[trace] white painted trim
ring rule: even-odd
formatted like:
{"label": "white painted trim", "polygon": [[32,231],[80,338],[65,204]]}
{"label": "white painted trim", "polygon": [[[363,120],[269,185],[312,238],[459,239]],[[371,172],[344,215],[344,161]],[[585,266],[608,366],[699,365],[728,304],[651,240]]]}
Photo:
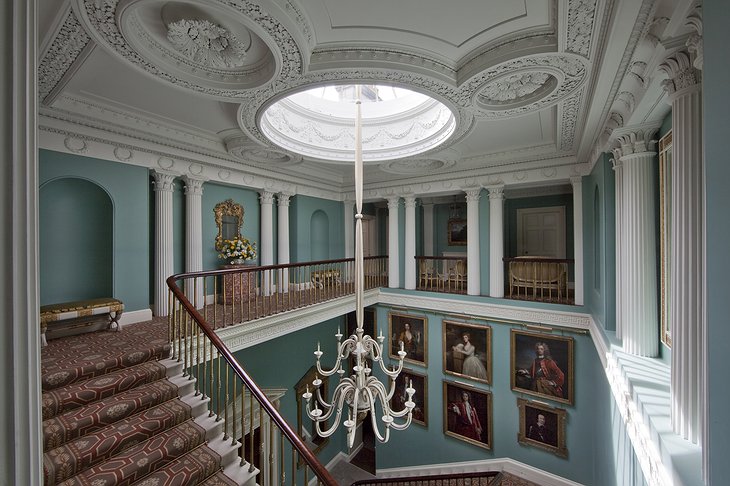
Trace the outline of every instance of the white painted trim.
{"label": "white painted trim", "polygon": [[[557,245],[557,254],[553,258],[566,258],[566,206],[553,206],[549,207],[527,208],[519,208],[516,210],[517,238],[517,255],[526,255],[522,252],[527,242],[523,240],[523,218],[528,215],[536,213],[541,213],[552,212],[558,214],[558,220],[556,225]],[[529,256],[548,256],[546,255],[528,255]]]}
{"label": "white painted trim", "polygon": [[413,466],[399,468],[377,469],[377,478],[393,478],[413,476],[423,476],[445,474],[453,474],[474,472],[497,471],[503,472],[543,486],[582,486],[581,484],[509,458],[500,458],[476,461],[460,462]]}
{"label": "white painted trim", "polygon": [[127,312],[125,311],[119,319],[119,323],[122,327],[122,328],[128,325],[151,320],[153,318],[152,309],[142,309],[134,311]]}

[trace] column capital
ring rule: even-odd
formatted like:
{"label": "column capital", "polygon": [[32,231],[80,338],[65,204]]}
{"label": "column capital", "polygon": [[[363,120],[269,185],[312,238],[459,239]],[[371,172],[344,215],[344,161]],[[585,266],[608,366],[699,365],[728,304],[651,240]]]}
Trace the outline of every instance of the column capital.
{"label": "column capital", "polygon": [[202,196],[203,192],[203,185],[206,180],[207,179],[197,178],[188,175],[184,175],[183,180],[185,185],[184,190],[186,195]]}
{"label": "column capital", "polygon": [[174,180],[176,176],[175,174],[156,170],[151,173],[154,179],[153,183],[154,187],[154,191],[159,192],[174,192]]}
{"label": "column capital", "polygon": [[481,187],[470,187],[466,188],[462,188],[466,196],[465,197],[467,203],[472,202],[477,202],[480,198],[481,191]]}
{"label": "column capital", "polygon": [[504,185],[498,185],[500,186],[495,186],[487,187],[487,189],[489,193],[489,199],[492,200],[499,200],[504,199]]}
{"label": "column capital", "polygon": [[277,202],[279,207],[289,207],[292,194],[282,192],[277,194]]}
{"label": "column capital", "polygon": [[693,66],[699,70],[703,70],[703,30],[702,5],[698,3],[695,6],[692,11],[688,16],[686,21],[686,25],[693,29],[694,33],[687,39],[686,44],[689,53],[693,59]]}
{"label": "column capital", "polygon": [[404,195],[403,198],[405,203],[405,207],[408,208],[415,207],[416,205],[416,196],[414,195]]}
{"label": "column capital", "polygon": [[571,176],[570,179],[571,185],[574,186],[582,184],[583,177],[579,175],[577,176]]}
{"label": "column capital", "polygon": [[400,199],[400,196],[391,196],[387,198],[386,197],[388,208],[389,210],[398,208]]}
{"label": "column capital", "polygon": [[697,69],[693,66],[689,52],[685,51],[678,51],[668,58],[657,68],[669,77],[662,82],[662,86],[671,97],[676,93],[683,90],[694,87],[699,87],[700,81],[700,74]]}
{"label": "column capital", "polygon": [[656,148],[657,141],[654,137],[658,131],[659,126],[648,126],[635,129],[630,129],[622,130],[622,134],[617,137],[617,141],[620,146],[612,150],[615,158],[628,161],[628,157],[632,155],[645,155],[650,154],[652,155],[657,153]]}
{"label": "column capital", "polygon": [[[620,149],[613,149],[612,152],[614,156],[614,157],[610,159],[610,161],[612,165],[612,169],[616,172],[620,171],[622,167],[622,163],[620,160]],[[618,155],[617,154],[617,150],[618,152],[619,150]]]}
{"label": "column capital", "polygon": [[259,194],[259,200],[261,205],[273,205],[273,201],[275,194],[275,193],[267,191],[261,191]]}

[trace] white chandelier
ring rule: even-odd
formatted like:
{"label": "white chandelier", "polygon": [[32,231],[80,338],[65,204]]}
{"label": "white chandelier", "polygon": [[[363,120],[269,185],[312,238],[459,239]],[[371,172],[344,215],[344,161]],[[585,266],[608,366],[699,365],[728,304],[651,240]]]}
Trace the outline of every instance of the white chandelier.
{"label": "white chandelier", "polygon": [[[364,317],[363,302],[364,278],[362,221],[363,176],[360,87],[358,84],[356,97],[355,146],[355,194],[356,198],[355,261],[356,332],[343,341],[339,327],[336,336],[337,342],[337,359],[333,367],[327,371],[322,368],[320,359],[323,355],[319,343],[314,353],[319,376],[339,375],[340,380],[329,403],[321,394],[322,381],[318,375],[312,383],[316,397],[312,407],[310,403],[313,396],[308,387],[303,396],[307,403],[306,410],[310,419],[315,422],[316,433],[321,437],[329,437],[339,428],[345,404],[349,410],[345,412],[346,418],[341,424],[347,429],[348,448],[353,448],[358,417],[363,417],[370,413],[373,431],[380,442],[388,442],[391,428],[404,431],[410,424],[412,419],[414,389],[411,382],[407,383],[405,409],[396,412],[390,408],[390,401],[394,394],[396,379],[401,372],[406,354],[402,343],[398,355],[398,367],[391,370],[387,369],[383,359],[383,336],[381,332],[377,339],[365,334],[363,328]],[[379,364],[381,371],[391,379],[389,389],[375,377],[371,375],[372,370],[368,365],[368,360]],[[351,376],[345,376],[343,361],[347,359],[354,354],[355,360]],[[378,404],[382,414],[381,419],[385,427],[385,432],[381,434],[377,419]],[[322,426],[334,415],[334,423],[323,431]],[[405,421],[398,423],[395,419],[406,417]]]}

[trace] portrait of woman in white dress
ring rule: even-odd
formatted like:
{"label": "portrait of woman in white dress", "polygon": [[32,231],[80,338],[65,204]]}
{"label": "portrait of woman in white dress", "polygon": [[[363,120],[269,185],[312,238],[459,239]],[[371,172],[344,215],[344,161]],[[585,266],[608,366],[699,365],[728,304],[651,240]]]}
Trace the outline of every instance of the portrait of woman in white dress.
{"label": "portrait of woman in white dress", "polygon": [[443,321],[444,339],[444,371],[449,374],[462,376],[486,383],[490,383],[490,356],[491,329],[489,326]]}

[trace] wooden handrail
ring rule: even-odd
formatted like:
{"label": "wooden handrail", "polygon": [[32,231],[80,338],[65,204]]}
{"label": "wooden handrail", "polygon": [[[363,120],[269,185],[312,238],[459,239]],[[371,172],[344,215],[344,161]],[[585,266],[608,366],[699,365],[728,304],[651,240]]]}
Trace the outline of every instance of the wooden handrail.
{"label": "wooden handrail", "polygon": [[474,478],[481,477],[496,477],[503,473],[500,471],[479,471],[481,472],[459,473],[451,474],[429,475],[373,479],[362,480],[352,483],[352,486],[359,486],[371,484],[384,484],[413,482],[416,483],[422,481],[447,480],[453,480]]}
{"label": "wooden handrail", "polygon": [[415,256],[416,261],[417,260],[421,259],[426,260],[467,260],[466,256],[462,257],[456,256]]}
{"label": "wooden handrail", "polygon": [[324,485],[329,486],[339,486],[336,481],[322,464],[303,442],[286,421],[269,401],[265,394],[252,378],[248,375],[223,342],[207,323],[203,317],[188,300],[182,291],[177,285],[177,279],[195,276],[200,276],[207,272],[191,272],[193,273],[174,275],[166,279],[166,283],[175,297],[204,333],[236,374],[248,388],[260,405],[276,424],[292,445]]}
{"label": "wooden handrail", "polygon": [[567,259],[547,258],[531,256],[521,256],[519,257],[503,257],[503,262],[508,263],[513,261],[517,262],[521,262],[550,263],[567,263],[572,264],[576,260],[572,259]]}

